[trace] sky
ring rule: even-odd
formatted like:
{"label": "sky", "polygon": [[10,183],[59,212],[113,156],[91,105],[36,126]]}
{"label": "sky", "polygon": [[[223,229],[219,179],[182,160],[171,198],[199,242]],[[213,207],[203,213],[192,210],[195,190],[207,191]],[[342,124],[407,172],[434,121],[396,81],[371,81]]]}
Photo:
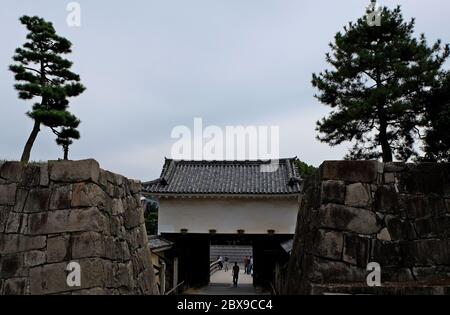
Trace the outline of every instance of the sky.
{"label": "sky", "polygon": [[[54,23],[57,33],[69,39],[73,44],[73,53],[67,57],[74,62],[72,70],[78,73],[87,89],[81,96],[71,99],[70,110],[81,119],[80,131],[82,137],[71,146],[70,159],[95,158],[103,168],[140,180],[154,179],[159,176],[165,157],[171,157],[171,148],[177,140],[170,137],[174,127],[183,125],[193,129],[195,117],[203,118],[203,126],[216,125],[223,129],[227,126],[279,126],[279,151],[281,157],[296,157],[317,167],[325,160],[342,159],[351,144],[331,147],[316,140],[315,123],[331,110],[313,98],[316,91],[311,84],[312,73],[319,73],[328,67],[324,59],[330,40],[350,21],[354,21],[365,13],[369,0],[135,0],[131,1],[79,0],[81,11],[81,27],[70,27],[66,21],[68,15],[67,6],[71,1],[55,0],[2,0],[0,11],[0,159],[18,160],[34,123],[25,114],[31,107],[31,103],[18,99],[12,74],[8,69],[14,50],[25,42],[26,31],[17,19],[22,15],[38,15]],[[448,19],[450,0],[385,0],[378,3],[392,8],[401,4],[406,19],[416,17],[416,33],[425,33],[430,42],[439,39],[450,43],[450,29]],[[61,148],[56,145],[54,135],[43,128],[32,150],[31,159],[37,161],[59,159],[62,155]]]}

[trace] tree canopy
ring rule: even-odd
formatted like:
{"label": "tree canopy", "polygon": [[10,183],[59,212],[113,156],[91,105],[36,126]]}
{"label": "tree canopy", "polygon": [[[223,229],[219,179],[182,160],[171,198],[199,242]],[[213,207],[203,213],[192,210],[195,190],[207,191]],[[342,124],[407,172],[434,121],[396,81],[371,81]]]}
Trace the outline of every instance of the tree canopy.
{"label": "tree canopy", "polygon": [[72,143],[72,139],[78,139],[80,135],[76,129],[81,121],[68,111],[69,103],[68,98],[80,95],[86,88],[81,84],[79,75],[71,71],[72,62],[62,56],[71,53],[71,44],[69,40],[57,35],[52,23],[39,17],[22,16],[19,21],[28,29],[27,42],[21,47],[16,49],[13,59],[15,63],[9,67],[15,75],[15,79],[18,83],[14,85],[20,99],[34,101],[32,109],[26,114],[34,120],[34,126],[26,144],[21,158],[22,162],[28,162],[33,144],[40,130],[41,124],[50,128],[58,137],[57,142],[68,150],[68,146]]}
{"label": "tree canopy", "polygon": [[[387,163],[395,158],[404,162],[416,154],[414,145],[426,120],[426,108],[424,100],[429,99],[430,91],[439,89],[439,82],[444,72],[443,65],[449,55],[449,46],[438,41],[429,46],[424,34],[414,38],[415,19],[405,23],[400,7],[391,10],[384,6],[381,11],[381,22],[379,26],[368,23],[365,17],[358,19],[356,23],[350,22],[342,32],[338,32],[330,45],[331,53],[327,53],[326,61],[332,67],[319,74],[313,74],[312,84],[321,92],[316,97],[324,104],[331,107],[332,111],[328,116],[317,122],[318,139],[333,146],[349,141],[355,144],[346,157],[350,159],[376,159],[381,158]],[[430,130],[427,135],[430,140],[435,136]],[[435,121],[438,126],[446,122]]]}

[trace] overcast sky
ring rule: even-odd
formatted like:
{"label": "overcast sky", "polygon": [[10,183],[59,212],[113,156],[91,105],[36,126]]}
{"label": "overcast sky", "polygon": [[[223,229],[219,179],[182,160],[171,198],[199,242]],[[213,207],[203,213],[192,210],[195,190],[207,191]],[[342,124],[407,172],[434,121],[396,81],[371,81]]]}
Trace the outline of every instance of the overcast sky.
{"label": "overcast sky", "polygon": [[[71,147],[70,159],[96,158],[103,168],[134,178],[145,180],[158,178],[165,156],[170,157],[171,147],[175,140],[171,138],[171,130],[178,125],[193,127],[193,117],[202,117],[204,125],[275,125],[280,127],[280,153],[282,157],[296,156],[305,161],[316,166],[326,159],[341,159],[347,151],[347,145],[332,148],[315,140],[315,122],[330,110],[314,98],[315,91],[311,85],[311,73],[325,70],[324,56],[335,33],[347,23],[363,15],[368,0],[148,0],[119,1],[81,0],[81,28],[70,28],[66,22],[68,1],[56,0],[2,0],[0,14],[0,159],[19,159],[25,142],[32,128],[32,121],[24,114],[32,105],[17,98],[12,74],[7,69],[15,48],[24,44],[26,32],[17,19],[24,14],[41,16],[53,22],[58,33],[73,41],[73,54],[69,57],[74,63],[74,71],[80,74],[87,91],[71,102],[71,109],[82,121],[80,128],[82,138]],[[386,0],[380,2],[391,7],[401,4],[406,18],[417,17],[416,31],[425,33],[430,41],[438,38],[450,43],[450,26],[448,20],[450,0]],[[53,135],[46,130],[40,133],[32,151],[32,160],[46,160],[61,158],[61,149],[56,146]]]}

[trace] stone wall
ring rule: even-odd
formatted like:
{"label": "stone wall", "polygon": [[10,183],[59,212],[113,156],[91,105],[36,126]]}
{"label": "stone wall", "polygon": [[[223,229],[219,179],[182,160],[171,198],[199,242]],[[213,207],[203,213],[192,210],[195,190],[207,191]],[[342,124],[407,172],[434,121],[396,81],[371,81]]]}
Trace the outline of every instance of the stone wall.
{"label": "stone wall", "polygon": [[[357,293],[379,293],[384,294],[419,293],[423,294],[450,293],[450,164],[427,164],[381,163],[373,161],[329,161],[322,164],[318,172],[304,182],[304,190],[301,202],[292,254],[289,265],[285,293],[292,294]],[[368,288],[366,281],[367,272],[366,267],[369,262],[378,262],[381,267],[382,288]]]}
{"label": "stone wall", "polygon": [[[82,161],[50,161],[44,164],[30,164],[26,166],[17,162],[0,162],[0,294],[151,294],[155,292],[154,272],[144,223],[143,210],[140,205],[140,183],[101,169],[95,160]],[[69,287],[65,281],[69,273],[66,269],[69,262],[77,262],[81,267],[81,287]]]}

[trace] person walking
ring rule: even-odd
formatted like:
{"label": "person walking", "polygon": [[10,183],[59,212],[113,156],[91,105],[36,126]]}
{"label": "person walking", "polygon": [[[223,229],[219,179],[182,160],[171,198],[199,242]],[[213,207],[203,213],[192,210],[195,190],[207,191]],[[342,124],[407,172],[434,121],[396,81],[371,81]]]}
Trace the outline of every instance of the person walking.
{"label": "person walking", "polygon": [[253,258],[251,255],[250,257],[247,271],[247,274],[250,274],[248,275],[252,274],[253,266]]}
{"label": "person walking", "polygon": [[249,265],[249,260],[248,256],[244,256],[244,274],[247,273],[248,263]]}
{"label": "person walking", "polygon": [[233,286],[236,287],[237,287],[238,284],[239,272],[240,269],[237,263],[236,261],[234,266],[232,270],[233,274]]}
{"label": "person walking", "polygon": [[228,272],[229,268],[229,259],[230,258],[226,257],[224,259],[224,271],[227,272]]}

